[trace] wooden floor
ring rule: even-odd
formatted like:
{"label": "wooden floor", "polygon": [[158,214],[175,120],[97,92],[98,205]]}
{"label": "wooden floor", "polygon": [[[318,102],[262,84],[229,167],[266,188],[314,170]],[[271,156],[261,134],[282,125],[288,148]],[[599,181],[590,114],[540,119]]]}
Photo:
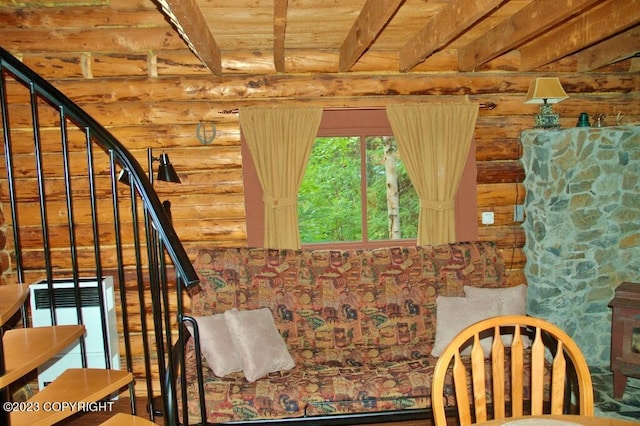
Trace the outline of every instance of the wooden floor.
{"label": "wooden floor", "polygon": [[[101,411],[93,413],[82,413],[75,416],[62,422],[57,425],[74,426],[97,426],[104,422],[117,413],[120,412],[130,413],[130,398],[121,398],[113,404],[110,410]],[[410,421],[379,424],[371,424],[370,426],[432,426],[432,422],[428,420],[416,420]],[[136,401],[136,415],[149,419],[146,407],[146,398],[138,398]],[[156,417],[153,421],[159,425],[164,425],[162,417]]]}

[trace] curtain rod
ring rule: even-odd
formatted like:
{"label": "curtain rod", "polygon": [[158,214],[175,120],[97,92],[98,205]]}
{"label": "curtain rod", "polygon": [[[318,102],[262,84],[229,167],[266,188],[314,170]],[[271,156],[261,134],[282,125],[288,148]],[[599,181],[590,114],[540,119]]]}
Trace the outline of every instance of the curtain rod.
{"label": "curtain rod", "polygon": [[[335,111],[355,109],[368,110],[382,110],[386,108],[386,106],[376,106],[372,107],[359,107],[361,108],[353,107],[330,107],[324,108],[324,110],[331,111]],[[496,108],[497,104],[493,102],[478,103],[480,109],[484,109],[491,110]]]}
{"label": "curtain rod", "polygon": [[[355,109],[363,109],[376,110],[385,109],[385,106],[378,107],[367,107],[361,108],[339,107],[334,107],[324,108],[324,110],[331,111],[335,111]],[[492,110],[496,108],[497,104],[493,102],[486,102],[478,104],[480,109]],[[231,109],[219,111],[220,114],[239,114],[239,108],[235,108]]]}

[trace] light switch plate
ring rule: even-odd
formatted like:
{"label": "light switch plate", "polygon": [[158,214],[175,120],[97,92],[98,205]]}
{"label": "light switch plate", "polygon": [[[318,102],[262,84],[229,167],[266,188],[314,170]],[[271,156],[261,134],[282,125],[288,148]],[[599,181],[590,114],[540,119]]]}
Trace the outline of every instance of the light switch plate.
{"label": "light switch plate", "polygon": [[482,224],[486,225],[490,225],[494,223],[494,212],[482,212],[481,218],[482,222]]}

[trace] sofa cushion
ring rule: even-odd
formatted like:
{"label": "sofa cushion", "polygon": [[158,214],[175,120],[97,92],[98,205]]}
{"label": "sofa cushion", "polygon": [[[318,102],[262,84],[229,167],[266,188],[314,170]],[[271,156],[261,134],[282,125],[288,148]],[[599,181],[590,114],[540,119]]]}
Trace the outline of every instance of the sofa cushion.
{"label": "sofa cushion", "polygon": [[[207,420],[213,424],[234,421],[245,421],[323,415],[327,416],[372,411],[404,410],[429,408],[431,404],[430,393],[432,374],[437,358],[429,357],[421,360],[392,362],[381,365],[326,365],[319,363],[302,367],[298,365],[287,372],[273,373],[262,379],[252,383],[247,382],[241,373],[234,373],[223,378],[215,377],[207,367],[203,371],[204,377]],[[187,392],[187,407],[190,424],[200,424],[200,410],[198,389],[196,383],[197,370],[192,350],[186,358]],[[447,374],[446,399],[448,406],[456,406],[452,378]],[[509,372],[507,372],[506,389],[508,395],[510,387]],[[182,404],[181,390],[178,386],[177,403]],[[524,383],[529,383],[529,368],[525,372]],[[545,394],[548,394],[549,384],[545,374]],[[299,355],[294,352],[292,356],[298,360]],[[487,369],[486,380],[491,377]],[[468,357],[464,357],[463,362],[468,363]],[[505,350],[505,356],[509,357],[509,352]],[[488,370],[490,363],[488,359],[486,363]]]}
{"label": "sofa cushion", "polygon": [[491,242],[467,242],[432,246],[383,248],[368,250],[281,250],[242,248],[216,248],[199,250],[194,263],[201,281],[198,292],[193,295],[191,306],[193,315],[209,315],[235,308],[245,310],[266,307],[273,313],[276,325],[289,349],[327,349],[350,350],[361,347],[385,352],[384,348],[406,347],[406,351],[414,350],[423,356],[429,355],[436,335],[436,300],[438,296],[464,296],[463,287],[504,287],[506,283],[505,264],[495,244]]}
{"label": "sofa cushion", "polygon": [[[272,373],[253,383],[248,383],[240,372],[221,378],[214,376],[208,368],[203,369],[208,422],[214,423],[324,415],[337,415],[356,412],[383,411],[430,407],[430,380],[435,361],[432,357],[420,361],[391,363],[375,366],[365,365],[343,366],[316,364],[303,367],[299,365],[288,371]],[[189,424],[200,424],[196,370],[192,353],[187,356],[188,396]],[[181,387],[178,391],[178,403],[181,404]],[[299,355],[291,353],[297,359]]]}
{"label": "sofa cushion", "polygon": [[241,360],[243,372],[247,381],[252,382],[272,372],[289,370],[294,367],[294,361],[289,353],[286,345],[275,326],[272,313],[268,308],[247,311],[231,310],[224,313],[228,330],[237,352]]}

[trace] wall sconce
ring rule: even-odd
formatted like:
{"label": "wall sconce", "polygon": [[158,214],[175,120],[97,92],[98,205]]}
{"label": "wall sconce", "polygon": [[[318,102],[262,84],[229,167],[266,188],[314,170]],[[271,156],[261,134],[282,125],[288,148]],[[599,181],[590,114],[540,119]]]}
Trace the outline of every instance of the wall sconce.
{"label": "wall sconce", "polygon": [[[159,161],[160,163],[158,168],[157,179],[163,181],[177,183],[182,183],[169,159],[168,155],[164,152],[158,157],[153,157],[152,154],[151,147],[148,150],[149,164],[149,168],[151,176],[152,174],[152,165],[153,161]],[[149,180],[153,183],[152,179]]]}
{"label": "wall sconce", "polygon": [[[157,161],[161,162],[158,168],[157,179],[163,181],[177,183],[182,183],[178,175],[169,159],[168,155],[164,151],[160,157],[153,157],[152,148],[147,148],[149,181],[153,185],[153,162]],[[127,170],[122,169],[118,177],[118,181],[126,185],[130,186],[129,174]]]}
{"label": "wall sconce", "polygon": [[561,84],[558,78],[554,77],[540,77],[532,81],[525,98],[525,103],[530,104],[541,104],[539,114],[535,115],[536,124],[535,128],[542,128],[546,129],[559,128],[559,114],[553,112],[551,104],[560,102],[568,97]]}
{"label": "wall sconce", "polygon": [[[153,157],[152,148],[147,148],[148,166],[148,177],[152,186],[154,181],[153,176],[153,162],[158,160],[160,164],[158,168],[157,180],[176,183],[182,183],[178,175],[169,159],[168,155],[164,152],[158,157]],[[130,186],[129,172],[123,168],[118,177],[118,181],[128,186]],[[161,203],[170,220],[172,219],[171,208],[171,204],[169,200],[166,200]]]}

